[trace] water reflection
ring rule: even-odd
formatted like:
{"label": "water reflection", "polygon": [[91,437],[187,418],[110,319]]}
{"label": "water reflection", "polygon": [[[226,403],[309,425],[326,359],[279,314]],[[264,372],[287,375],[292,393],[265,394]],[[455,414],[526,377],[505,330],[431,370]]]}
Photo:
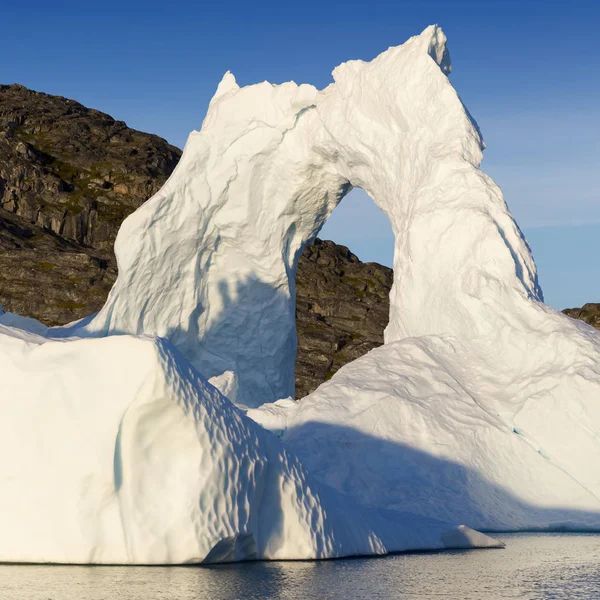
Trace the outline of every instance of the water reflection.
{"label": "water reflection", "polygon": [[516,598],[570,600],[600,598],[600,536],[565,534],[516,534],[501,537],[507,543],[507,549],[390,556],[383,558],[312,562],[251,563],[208,567],[89,567],[0,565],[0,597],[4,600],[155,600],[226,600],[275,598],[285,600],[399,599],[404,600],[438,599],[453,600],[488,599],[499,600]]}

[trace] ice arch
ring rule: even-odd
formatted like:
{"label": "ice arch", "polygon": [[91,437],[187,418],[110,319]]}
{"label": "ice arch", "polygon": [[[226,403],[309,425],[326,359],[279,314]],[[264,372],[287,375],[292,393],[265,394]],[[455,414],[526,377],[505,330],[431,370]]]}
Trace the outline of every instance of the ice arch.
{"label": "ice arch", "polygon": [[[395,282],[391,295],[391,314],[385,342],[442,331],[470,337],[480,335],[489,325],[475,313],[499,312],[508,293],[515,302],[540,296],[532,257],[496,186],[478,169],[483,145],[478,131],[448,79],[450,64],[444,33],[435,25],[398,47],[391,48],[369,63],[356,60],[342,64],[333,71],[334,83],[320,91],[309,85],[263,83],[239,89],[232,74],[223,76],[200,131],[191,133],[179,165],[163,189],[124,222],[115,245],[120,275],[103,310],[90,322],[76,326],[82,334],[152,333],[169,339],[208,378],[232,370],[238,379],[237,400],[252,407],[293,394],[295,347],[294,282],[297,259],[305,243],[314,237],[334,208],[354,185],[363,188],[389,218],[396,239],[394,258]],[[74,332],[72,327],[55,335]]]}

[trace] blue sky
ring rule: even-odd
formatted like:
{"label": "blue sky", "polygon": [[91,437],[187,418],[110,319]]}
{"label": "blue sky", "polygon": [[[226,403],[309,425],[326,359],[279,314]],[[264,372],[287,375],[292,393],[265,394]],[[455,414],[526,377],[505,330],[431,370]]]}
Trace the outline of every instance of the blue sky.
{"label": "blue sky", "polygon": [[[231,69],[241,85],[267,80],[277,83],[291,79],[323,87],[331,81],[331,68],[349,58],[369,59],[437,21],[447,33],[454,70],[450,78],[481,127],[488,147],[483,167],[501,186],[512,210],[532,245],[547,302],[558,309],[600,299],[600,187],[598,180],[600,157],[600,82],[597,47],[600,2],[581,0],[558,2],[530,0],[513,1],[313,2],[152,2],[39,2],[35,0],[3,7],[0,83],[18,82],[38,90],[70,97],[126,121],[129,126],[156,133],[182,148],[190,129],[199,129],[211,96],[224,71]],[[373,203],[356,192],[345,200],[326,225],[322,234],[346,244],[363,259],[391,263],[391,231]]]}

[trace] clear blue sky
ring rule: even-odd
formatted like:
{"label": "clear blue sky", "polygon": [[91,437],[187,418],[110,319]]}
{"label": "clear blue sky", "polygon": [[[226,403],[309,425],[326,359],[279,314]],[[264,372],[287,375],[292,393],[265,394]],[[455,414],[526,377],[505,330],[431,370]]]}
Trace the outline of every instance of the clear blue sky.
{"label": "clear blue sky", "polygon": [[[2,19],[0,82],[17,82],[38,90],[70,97],[125,121],[132,127],[156,133],[182,148],[190,129],[199,129],[211,96],[224,71],[232,70],[241,85],[264,80],[279,82],[291,79],[323,87],[331,81],[331,68],[349,58],[369,59],[424,29],[430,23],[440,23],[448,36],[454,71],[450,78],[481,127],[488,147],[483,167],[503,188],[507,201],[533,247],[547,301],[558,309],[600,299],[600,71],[597,47],[600,24],[600,0],[549,1],[523,0],[352,2],[169,2],[39,2],[35,0],[3,6]],[[391,263],[391,232],[372,203],[356,194],[341,203],[322,233],[348,245],[363,259]]]}

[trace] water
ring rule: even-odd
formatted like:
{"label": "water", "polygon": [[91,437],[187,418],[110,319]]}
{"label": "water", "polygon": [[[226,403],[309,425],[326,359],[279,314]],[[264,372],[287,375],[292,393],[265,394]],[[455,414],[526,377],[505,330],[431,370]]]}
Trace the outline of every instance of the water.
{"label": "water", "polygon": [[309,562],[251,563],[205,567],[96,567],[0,565],[0,600],[234,600],[241,599],[324,600],[379,599],[496,600],[523,598],[534,600],[600,600],[600,536],[581,534],[512,534],[499,536],[507,545],[507,549],[395,555],[381,558]]}

